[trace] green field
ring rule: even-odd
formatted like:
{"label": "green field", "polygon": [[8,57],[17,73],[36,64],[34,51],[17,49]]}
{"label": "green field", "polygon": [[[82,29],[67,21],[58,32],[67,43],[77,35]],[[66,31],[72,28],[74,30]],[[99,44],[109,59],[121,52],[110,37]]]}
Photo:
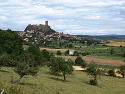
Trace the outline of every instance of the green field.
{"label": "green field", "polygon": [[[70,51],[77,51],[81,53],[87,52],[91,54],[87,55],[87,56],[91,57],[92,56],[93,58],[93,53],[96,54],[97,59],[98,58],[109,59],[120,60],[124,61],[125,58],[122,56],[125,51],[125,47],[113,47],[114,50],[114,54],[112,55],[110,54],[110,50],[112,47],[104,46],[100,45],[100,44],[92,46],[93,47],[87,47],[87,45],[85,46],[84,44],[84,47],[81,43],[81,48],[71,48],[73,49],[69,48]],[[64,53],[67,49],[68,51],[68,48],[64,48],[62,49],[63,48],[58,49],[50,48],[46,48],[40,47],[41,50],[45,49],[48,50],[48,51],[54,53],[55,55],[57,51],[61,51],[62,53],[63,56],[64,54]]]}
{"label": "green field", "polygon": [[[125,87],[124,82],[125,84],[125,79],[121,78],[105,76],[102,76],[101,79],[98,80],[98,86],[93,86],[88,84],[89,78],[85,72],[79,71],[74,71],[73,75],[68,76],[66,82],[63,82],[63,77],[61,76],[54,76],[49,73],[49,69],[47,67],[43,67],[42,69],[41,67],[37,75],[37,76],[34,77],[30,76],[26,76],[20,81],[21,82],[15,85],[18,86],[22,87],[23,91],[26,93],[24,94],[125,94],[125,90],[124,89]],[[3,82],[7,85],[11,85],[10,82],[12,79],[16,80],[20,77],[18,75],[14,73],[11,67],[3,67],[0,71],[0,78],[1,82]]]}

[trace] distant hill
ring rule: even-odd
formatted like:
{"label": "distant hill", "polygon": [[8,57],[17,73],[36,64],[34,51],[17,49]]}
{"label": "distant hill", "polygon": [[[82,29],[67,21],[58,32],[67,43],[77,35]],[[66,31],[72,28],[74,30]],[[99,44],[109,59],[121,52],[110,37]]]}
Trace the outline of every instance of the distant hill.
{"label": "distant hill", "polygon": [[76,35],[76,36],[84,38],[92,38],[104,40],[115,40],[113,39],[125,40],[125,35],[98,35],[96,36],[92,35],[94,36],[90,35]]}

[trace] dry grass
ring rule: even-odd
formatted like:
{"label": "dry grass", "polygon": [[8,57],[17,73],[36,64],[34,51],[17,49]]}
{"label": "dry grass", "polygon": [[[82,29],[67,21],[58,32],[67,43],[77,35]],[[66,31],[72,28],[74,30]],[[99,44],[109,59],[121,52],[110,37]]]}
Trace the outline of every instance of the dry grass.
{"label": "dry grass", "polygon": [[[92,62],[94,62],[98,64],[105,65],[113,65],[117,66],[121,65],[125,65],[125,62],[120,60],[107,59],[103,59],[94,57],[87,57],[83,56],[82,58],[84,58],[82,59],[89,63]],[[75,61],[76,57],[77,56],[62,56],[63,58],[70,59],[74,61]]]}
{"label": "dry grass", "polygon": [[109,41],[111,42],[106,45],[111,46],[121,46],[119,45],[125,46],[125,41]]}
{"label": "dry grass", "polygon": [[78,71],[82,70],[85,70],[85,68],[83,68],[80,66],[73,66],[74,70],[80,70]]}

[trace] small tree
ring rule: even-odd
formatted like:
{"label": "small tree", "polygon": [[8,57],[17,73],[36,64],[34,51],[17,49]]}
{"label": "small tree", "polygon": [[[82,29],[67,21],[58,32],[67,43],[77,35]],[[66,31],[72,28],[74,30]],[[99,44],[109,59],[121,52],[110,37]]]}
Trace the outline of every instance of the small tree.
{"label": "small tree", "polygon": [[35,45],[31,45],[27,50],[30,54],[32,54],[36,62],[36,65],[43,65],[42,62],[42,57],[39,46]]}
{"label": "small tree", "polygon": [[74,62],[73,64],[73,60],[72,62],[69,58],[69,60],[63,62],[63,64],[61,66],[61,71],[63,75],[64,79],[65,82],[66,78],[66,75],[68,75],[72,74],[73,70],[74,72],[73,66]]}
{"label": "small tree", "polygon": [[56,55],[57,54],[58,55],[62,55],[61,51],[57,51]]}
{"label": "small tree", "polygon": [[86,64],[84,60],[79,56],[75,59],[75,65],[78,65],[84,68],[86,67]]}
{"label": "small tree", "polygon": [[100,74],[101,76],[103,71],[97,67],[98,66],[94,63],[91,63],[87,69],[86,71],[88,76],[89,74],[91,76],[90,83],[92,85],[97,85],[97,78],[100,77]]}
{"label": "small tree", "polygon": [[67,50],[66,52],[65,50],[65,55],[69,55],[69,50]]}
{"label": "small tree", "polygon": [[37,74],[38,67],[37,66],[35,62],[36,62],[33,56],[33,55],[27,53],[23,53],[25,54],[22,54],[20,62],[17,63],[17,67],[14,69],[15,73],[19,74],[20,76],[19,80],[13,81],[12,80],[13,85],[14,83],[18,83],[23,77],[29,75],[33,75]]}
{"label": "small tree", "polygon": [[114,54],[114,50],[115,49],[111,48],[110,53],[112,56]]}
{"label": "small tree", "polygon": [[74,46],[71,44],[69,44],[69,48],[72,48]]}
{"label": "small tree", "polygon": [[19,80],[14,81],[11,83],[16,83],[20,81],[24,76],[31,75],[35,75],[37,72],[37,67],[32,67],[28,64],[26,63],[28,62],[22,62],[19,64],[18,65],[15,69],[15,71],[14,69],[15,73],[19,74],[20,76]]}
{"label": "small tree", "polygon": [[79,56],[79,53],[76,51],[74,51],[73,55],[75,56]]}
{"label": "small tree", "polygon": [[116,72],[120,74],[121,74],[124,79],[125,77],[125,65],[121,65],[119,71]]}
{"label": "small tree", "polygon": [[72,74],[72,73],[74,69],[73,70],[73,65],[74,63],[70,60],[64,61],[66,60],[60,57],[54,57],[52,58],[51,58],[49,66],[50,67],[50,71],[54,74],[59,74],[60,72],[63,76],[64,78],[64,82],[66,79],[66,75],[68,75]]}
{"label": "small tree", "polygon": [[49,52],[45,49],[43,49],[41,53],[43,57],[47,59],[49,61],[51,56]]}

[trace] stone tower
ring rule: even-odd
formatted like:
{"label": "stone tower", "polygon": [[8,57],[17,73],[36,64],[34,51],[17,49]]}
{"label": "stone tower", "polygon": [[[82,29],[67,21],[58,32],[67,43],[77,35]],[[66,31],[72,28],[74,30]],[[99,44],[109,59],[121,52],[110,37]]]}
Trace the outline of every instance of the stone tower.
{"label": "stone tower", "polygon": [[48,26],[48,21],[45,21],[45,26]]}

